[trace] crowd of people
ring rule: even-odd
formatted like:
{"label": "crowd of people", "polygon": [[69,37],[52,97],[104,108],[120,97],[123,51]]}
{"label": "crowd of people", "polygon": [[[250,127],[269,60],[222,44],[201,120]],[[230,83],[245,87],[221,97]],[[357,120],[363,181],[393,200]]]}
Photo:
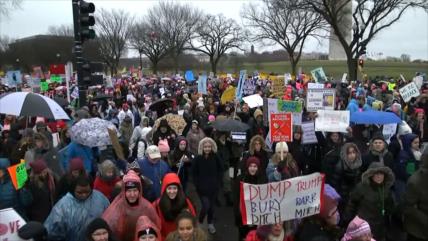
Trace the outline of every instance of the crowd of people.
{"label": "crowd of people", "polygon": [[[269,127],[264,116],[268,111],[262,107],[250,108],[248,104],[239,100],[222,101],[222,94],[229,86],[237,86],[237,80],[212,78],[208,79],[207,94],[197,93],[197,84],[174,78],[146,77],[139,79],[129,77],[118,79],[111,88],[103,87],[89,89],[88,104],[79,108],[64,107],[72,120],[55,120],[43,118],[0,115],[1,134],[0,155],[0,209],[13,208],[34,228],[24,228],[20,235],[38,232],[33,240],[72,241],[195,241],[216,240],[216,207],[220,195],[233,210],[238,237],[229,236],[226,240],[269,241],[361,241],[376,240],[417,241],[428,240],[428,197],[425,185],[428,181],[428,154],[425,147],[428,140],[428,83],[424,82],[420,89],[420,96],[405,103],[397,90],[406,84],[398,79],[394,88],[389,88],[387,83],[374,79],[361,82],[340,83],[326,82],[324,87],[336,89],[335,109],[357,112],[377,110],[395,113],[402,121],[397,127],[396,134],[388,141],[382,133],[382,125],[350,125],[346,133],[332,132],[316,132],[317,144],[302,144],[302,126],[293,125],[293,142],[267,143]],[[240,206],[241,191],[239,183],[264,184],[310,174],[316,172],[325,173],[325,182],[320,213],[306,218],[259,226],[243,224]],[[113,145],[92,147],[86,146],[71,138],[71,127],[88,118],[100,118],[116,125],[122,157]],[[228,119],[238,120],[250,126],[244,142],[235,140],[229,132],[216,130],[211,123]],[[283,95],[272,98],[303,101],[303,107],[308,82],[299,79],[289,81]],[[29,178],[24,187],[17,190],[13,185],[7,168],[20,162],[21,158],[26,162]],[[267,79],[248,77],[255,87],[254,92],[262,97],[272,97],[272,83]],[[186,122],[182,131],[162,117],[168,114],[180,115]],[[303,110],[302,121],[315,120],[318,114]],[[199,200],[191,200],[188,195],[190,184],[194,186]],[[152,108],[152,103],[167,102],[159,108]],[[65,96],[60,90],[54,96]]]}

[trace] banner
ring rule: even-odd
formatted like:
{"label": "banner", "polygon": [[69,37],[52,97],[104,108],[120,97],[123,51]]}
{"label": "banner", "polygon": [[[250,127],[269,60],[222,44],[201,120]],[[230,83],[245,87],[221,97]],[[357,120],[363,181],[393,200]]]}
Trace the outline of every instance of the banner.
{"label": "banner", "polygon": [[390,140],[392,136],[396,134],[397,127],[397,123],[392,123],[388,124],[384,124],[383,127],[382,133],[386,142],[389,144],[390,144]]}
{"label": "banner", "polygon": [[334,110],[335,102],[335,96],[336,90],[334,89],[308,89],[307,92],[306,104],[306,108],[308,112],[314,112],[318,110]]}
{"label": "banner", "polygon": [[271,114],[270,122],[270,126],[271,140],[273,142],[291,142],[292,140],[292,114],[290,113],[281,113],[275,114]]}
{"label": "banner", "polygon": [[24,160],[20,160],[22,161],[18,164],[11,166],[7,168],[10,177],[14,187],[17,190],[23,187],[28,178],[27,170],[26,169],[26,165]]}
{"label": "banner", "polygon": [[319,142],[318,141],[315,132],[315,124],[312,120],[311,122],[305,122],[301,124],[302,132],[302,144],[311,144]]}
{"label": "banner", "polygon": [[206,96],[207,92],[207,76],[205,75],[203,75],[199,77],[198,82],[198,93],[205,94]]}
{"label": "banner", "polygon": [[235,95],[236,94],[235,98],[238,100],[241,100],[242,98],[243,92],[244,82],[246,78],[246,70],[241,70],[240,72],[238,85],[236,91]]}
{"label": "banner", "polygon": [[252,225],[262,225],[275,224],[288,220],[299,219],[320,213],[321,207],[321,198],[323,193],[324,183],[324,175],[319,173],[312,174],[298,177],[276,182],[259,185],[256,185],[240,182],[240,210],[242,214],[242,220],[243,224]]}
{"label": "banner", "polygon": [[326,76],[322,67],[318,67],[320,68],[317,68],[311,71],[311,74],[316,83],[323,83],[327,81],[328,80]]}
{"label": "banner", "polygon": [[298,101],[288,101],[280,99],[279,98],[277,102],[278,104],[278,110],[282,112],[286,112],[301,113],[302,111],[302,102]]}
{"label": "banner", "polygon": [[236,88],[232,86],[229,86],[223,93],[221,97],[221,104],[227,104],[225,103],[230,102],[234,100],[235,96]]}
{"label": "banner", "polygon": [[315,120],[315,131],[336,132],[341,132],[346,133],[349,126],[350,120],[350,113],[348,110],[344,111],[324,110],[318,110],[317,112],[318,116]]}
{"label": "banner", "polygon": [[420,94],[419,90],[417,86],[413,81],[405,86],[399,89],[399,92],[401,96],[405,102],[409,102],[410,101],[412,97],[418,97]]}
{"label": "banner", "polygon": [[3,241],[26,241],[18,236],[18,232],[19,228],[20,228],[26,224],[25,220],[12,208],[6,208],[8,209],[4,209],[0,210],[0,240]]}

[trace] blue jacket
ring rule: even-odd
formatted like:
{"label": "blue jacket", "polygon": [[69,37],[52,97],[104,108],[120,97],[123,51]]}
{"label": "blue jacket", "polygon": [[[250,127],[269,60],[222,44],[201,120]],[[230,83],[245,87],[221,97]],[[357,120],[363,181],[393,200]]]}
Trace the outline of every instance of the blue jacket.
{"label": "blue jacket", "polygon": [[142,171],[142,175],[150,179],[153,183],[150,189],[144,189],[143,192],[143,196],[152,203],[154,201],[161,196],[161,188],[162,184],[161,183],[163,179],[164,176],[171,171],[168,165],[165,161],[161,160],[154,164],[146,158],[145,159],[139,160],[138,161],[139,166]]}
{"label": "blue jacket", "polygon": [[94,219],[101,216],[106,208],[109,206],[109,201],[104,195],[96,190],[93,190],[91,195],[84,201],[77,201],[71,193],[67,193],[53,208],[44,224],[44,225],[47,230],[49,240],[56,240],[79,241],[85,240],[85,231],[88,224]]}
{"label": "blue jacket", "polygon": [[8,159],[0,158],[0,168],[5,174],[3,180],[0,180],[0,210],[7,208],[13,208],[25,219],[26,217],[25,212],[25,208],[32,204],[33,199],[31,193],[24,186],[21,190],[16,190],[13,185],[8,172],[7,169],[10,165]]}
{"label": "blue jacket", "polygon": [[90,147],[79,144],[73,141],[66,147],[66,152],[67,152],[66,156],[67,158],[65,163],[63,163],[64,167],[64,170],[68,170],[68,166],[71,159],[78,157],[82,158],[84,165],[84,167],[87,173],[91,173],[95,172],[94,165],[94,155],[92,150]]}

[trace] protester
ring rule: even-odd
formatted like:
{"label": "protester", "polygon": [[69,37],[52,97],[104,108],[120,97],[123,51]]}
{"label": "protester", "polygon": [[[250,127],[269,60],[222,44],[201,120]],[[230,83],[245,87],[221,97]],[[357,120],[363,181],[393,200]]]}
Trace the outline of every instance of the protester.
{"label": "protester", "polygon": [[288,151],[288,146],[286,142],[278,142],[275,146],[275,154],[271,158],[266,170],[266,174],[268,178],[269,182],[279,181],[299,176],[300,174],[297,164],[293,157]]}
{"label": "protester", "polygon": [[101,193],[92,189],[90,179],[86,176],[80,176],[72,182],[70,192],[68,193],[56,203],[46,220],[44,224],[47,230],[49,240],[61,240],[78,241],[85,240],[85,227],[95,218],[101,216],[104,211],[109,205],[108,199]]}
{"label": "protester", "polygon": [[57,188],[57,195],[56,193],[57,200],[61,199],[64,196],[71,190],[72,182],[79,177],[84,176],[88,176],[85,170],[83,165],[83,161],[81,158],[77,157],[70,160],[70,161],[67,173],[65,173],[60,179]]}
{"label": "protester", "polygon": [[133,241],[135,238],[136,223],[138,218],[143,215],[149,217],[151,221],[157,225],[157,227],[161,227],[161,222],[155,210],[147,200],[143,198],[141,193],[143,192],[142,187],[141,179],[134,171],[130,170],[123,178],[121,193],[114,200],[109,207],[105,211],[102,216],[104,220],[108,223],[114,235],[121,241]]}
{"label": "protester", "polygon": [[197,154],[199,142],[205,137],[205,135],[203,131],[199,126],[199,124],[197,120],[193,120],[192,123],[191,128],[188,133],[187,132],[186,138],[188,142],[189,147],[189,151],[194,154]]}
{"label": "protester", "polygon": [[144,215],[139,217],[137,222],[136,224],[135,235],[135,239],[132,241],[162,241],[161,234],[159,230],[159,226],[156,225],[151,219]]}
{"label": "protester", "polygon": [[188,140],[181,136],[179,136],[176,141],[176,145],[169,159],[169,165],[172,172],[177,173],[180,179],[182,187],[183,187],[183,191],[186,191],[187,184],[189,179],[191,164],[194,157],[194,156],[188,149]]}
{"label": "protester", "polygon": [[227,133],[222,133],[220,132],[216,134],[219,136],[216,139],[217,148],[218,148],[217,154],[220,160],[223,164],[222,166],[223,168],[223,182],[222,180],[223,187],[223,191],[227,206],[231,206],[233,205],[232,196],[232,183],[230,175],[230,171],[232,155],[232,144],[230,140],[228,140]]}
{"label": "protester", "polygon": [[363,155],[363,159],[362,157],[363,163],[361,169],[362,172],[365,172],[368,168],[370,164],[374,162],[378,162],[392,169],[393,170],[395,165],[394,164],[394,158],[390,152],[388,151],[387,144],[383,137],[382,133],[378,133],[372,138],[370,143],[369,152],[365,155]]}
{"label": "protester", "polygon": [[269,161],[269,154],[263,137],[259,135],[256,135],[251,138],[249,145],[249,150],[243,153],[243,155],[240,168],[242,173],[242,169],[245,169],[245,165],[246,161],[250,156],[254,156],[258,158],[260,161],[260,173],[266,173],[266,169],[268,165]]}
{"label": "protester", "polygon": [[34,160],[43,159],[46,163],[49,168],[53,173],[56,177],[60,177],[64,172],[58,157],[59,157],[57,149],[52,147],[45,135],[41,133],[35,133],[34,136],[35,147],[34,152]]}
{"label": "protester", "polygon": [[109,160],[106,160],[99,165],[99,166],[97,175],[94,182],[94,189],[99,191],[105,195],[109,200],[109,201],[113,201],[112,197],[111,199],[111,194],[114,188],[121,180],[119,175],[119,171],[113,162]]}
{"label": "protester", "polygon": [[287,235],[287,230],[285,230],[283,223],[277,223],[279,224],[267,225],[263,225],[259,226],[256,230],[249,232],[245,239],[245,241],[293,241],[293,236],[288,234]]}
{"label": "protester", "polygon": [[356,216],[349,224],[347,228],[346,232],[342,238],[341,241],[377,241],[373,239],[372,238],[372,234],[368,222]]}
{"label": "protester", "polygon": [[158,146],[159,140],[165,139],[168,141],[168,145],[173,147],[175,139],[177,136],[177,135],[173,129],[171,128],[166,119],[161,119],[158,127],[155,132],[154,130],[153,137],[153,144]]}
{"label": "protester", "polygon": [[93,220],[87,225],[86,230],[86,237],[85,241],[116,241],[110,228],[108,224],[101,218],[96,218]]}
{"label": "protester", "polygon": [[165,240],[166,241],[207,241],[207,237],[203,230],[198,227],[196,219],[193,214],[187,211],[183,211],[183,212],[179,214],[176,220],[176,222],[177,230],[173,232],[170,233]]}

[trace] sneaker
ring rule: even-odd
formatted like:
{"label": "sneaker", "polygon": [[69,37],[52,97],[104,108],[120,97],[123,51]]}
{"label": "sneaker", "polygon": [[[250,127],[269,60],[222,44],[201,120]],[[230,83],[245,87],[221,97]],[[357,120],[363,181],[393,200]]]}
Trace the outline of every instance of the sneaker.
{"label": "sneaker", "polygon": [[212,224],[208,224],[208,232],[211,234],[215,234],[216,233],[216,229],[214,225]]}

